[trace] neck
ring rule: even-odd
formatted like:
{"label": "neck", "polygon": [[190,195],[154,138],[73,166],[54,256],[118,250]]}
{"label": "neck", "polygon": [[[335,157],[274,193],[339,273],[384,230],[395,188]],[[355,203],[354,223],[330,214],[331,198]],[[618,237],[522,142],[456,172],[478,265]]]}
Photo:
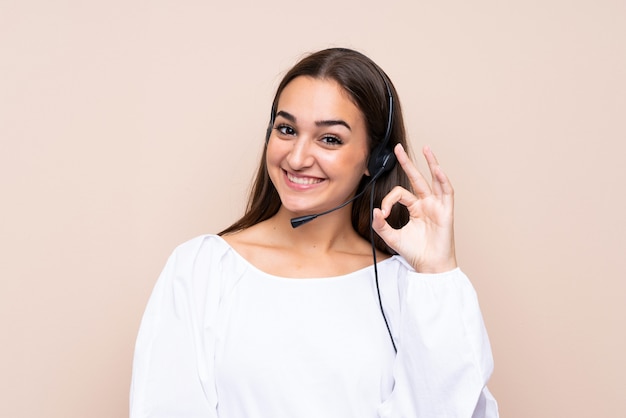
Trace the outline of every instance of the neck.
{"label": "neck", "polygon": [[343,247],[354,239],[360,237],[352,227],[351,218],[351,205],[336,211],[319,217],[310,222],[293,229],[291,225],[291,219],[302,214],[295,214],[281,207],[276,215],[267,221],[272,223],[273,229],[283,242],[287,243],[294,248],[312,248],[325,249],[330,250],[337,247]]}

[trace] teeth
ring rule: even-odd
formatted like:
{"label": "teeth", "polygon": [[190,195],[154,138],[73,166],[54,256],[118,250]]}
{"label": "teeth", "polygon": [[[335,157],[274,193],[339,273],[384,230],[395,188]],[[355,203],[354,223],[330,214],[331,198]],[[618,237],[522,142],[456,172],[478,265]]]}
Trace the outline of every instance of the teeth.
{"label": "teeth", "polygon": [[294,183],[302,185],[307,185],[319,183],[323,180],[314,178],[306,177],[295,177],[288,173],[287,175],[289,180]]}

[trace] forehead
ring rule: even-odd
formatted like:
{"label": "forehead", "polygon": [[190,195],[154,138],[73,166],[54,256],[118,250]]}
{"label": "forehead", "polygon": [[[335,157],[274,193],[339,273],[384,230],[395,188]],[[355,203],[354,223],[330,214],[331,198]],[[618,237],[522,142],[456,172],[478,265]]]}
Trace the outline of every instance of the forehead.
{"label": "forehead", "polygon": [[304,117],[308,115],[325,118],[331,117],[335,118],[340,116],[354,118],[362,118],[361,112],[352,99],[349,93],[335,80],[326,78],[317,78],[306,76],[300,76],[295,78],[285,86],[279,97],[277,107],[277,111],[284,110],[290,113],[295,112],[305,113],[299,116]]}

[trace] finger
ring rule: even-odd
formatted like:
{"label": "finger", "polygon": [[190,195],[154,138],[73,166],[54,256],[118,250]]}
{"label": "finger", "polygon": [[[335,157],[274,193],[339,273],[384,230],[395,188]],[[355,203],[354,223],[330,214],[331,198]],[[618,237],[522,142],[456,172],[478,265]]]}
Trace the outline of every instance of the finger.
{"label": "finger", "polygon": [[452,197],[454,193],[453,187],[447,176],[443,171],[439,165],[435,171],[435,175],[441,188],[444,197]]}
{"label": "finger", "polygon": [[399,238],[399,231],[390,226],[386,220],[386,216],[381,209],[375,208],[373,214],[373,218],[372,227],[377,234],[393,249],[397,252],[397,245]]}
{"label": "finger", "polygon": [[418,199],[414,194],[404,188],[400,186],[396,186],[382,199],[381,204],[381,211],[386,218],[391,212],[392,207],[397,203],[399,203],[409,208],[415,203]]}
{"label": "finger", "polygon": [[428,164],[431,173],[433,194],[438,197],[441,197],[445,195],[453,195],[453,188],[448,178],[443,171],[436,157],[429,146],[424,146],[423,152]]}
{"label": "finger", "polygon": [[397,159],[408,178],[417,196],[423,198],[431,194],[432,191],[427,181],[411,161],[401,144],[397,144],[394,149]]}
{"label": "finger", "polygon": [[431,176],[432,182],[432,186],[433,194],[439,197],[443,194],[441,184],[437,176],[436,172],[439,165],[436,157],[432,151],[429,146],[424,146],[422,151],[425,158],[426,159]]}

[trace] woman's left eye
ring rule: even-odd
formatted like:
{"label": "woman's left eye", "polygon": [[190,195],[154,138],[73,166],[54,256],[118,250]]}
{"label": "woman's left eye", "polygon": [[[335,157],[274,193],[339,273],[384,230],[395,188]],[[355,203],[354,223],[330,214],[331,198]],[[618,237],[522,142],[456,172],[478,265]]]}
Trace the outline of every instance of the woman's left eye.
{"label": "woman's left eye", "polygon": [[340,138],[333,136],[325,136],[322,138],[322,142],[329,145],[339,145],[343,144],[343,142]]}

